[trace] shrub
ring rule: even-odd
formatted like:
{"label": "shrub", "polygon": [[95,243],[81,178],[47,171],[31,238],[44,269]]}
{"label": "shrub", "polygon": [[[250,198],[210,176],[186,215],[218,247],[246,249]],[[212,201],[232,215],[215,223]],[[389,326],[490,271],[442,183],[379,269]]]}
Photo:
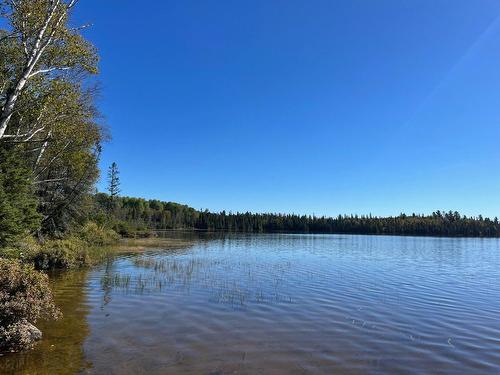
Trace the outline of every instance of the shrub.
{"label": "shrub", "polygon": [[77,238],[72,237],[67,239],[59,240],[52,240],[45,242],[39,252],[35,254],[32,260],[36,268],[40,270],[57,269],[67,269],[81,266],[87,263],[86,259],[85,242]]}
{"label": "shrub", "polygon": [[88,222],[81,228],[77,234],[80,239],[81,239],[91,246],[106,246],[114,243],[118,241],[120,236],[114,231],[110,229],[100,226],[93,222]]}
{"label": "shrub", "polygon": [[116,221],[113,225],[113,230],[121,236],[125,238],[148,238],[156,236],[154,232],[143,225],[133,225],[129,223],[122,221]]}
{"label": "shrub", "polygon": [[40,250],[35,253],[31,258],[36,268],[40,270],[55,269],[65,269],[81,267],[93,264],[105,258],[109,254],[109,250],[105,247],[118,241],[119,237],[117,233],[110,229],[103,228],[92,222],[88,222],[82,228],[65,239],[51,240],[43,244]]}
{"label": "shrub", "polygon": [[40,332],[33,326],[39,318],[58,318],[60,313],[53,303],[52,294],[49,287],[47,275],[35,270],[32,265],[26,265],[14,260],[0,259],[0,351],[10,351],[28,348],[35,340],[40,338]]}
{"label": "shrub", "polygon": [[123,237],[129,238],[134,237],[136,230],[131,224],[124,221],[118,221],[114,223],[113,228],[117,233]]}
{"label": "shrub", "polygon": [[38,241],[34,237],[30,236],[26,236],[26,237],[20,240],[16,243],[10,247],[0,248],[0,258],[14,259],[18,259],[27,262],[31,262],[35,255],[40,252],[41,247]]}
{"label": "shrub", "polygon": [[41,244],[33,237],[29,236],[25,237],[8,247],[0,247],[0,258],[14,259],[18,259],[26,263],[32,263],[37,270],[62,269],[70,269],[94,264],[106,258],[110,252],[108,246],[117,242],[120,237],[114,230],[99,226],[92,222],[88,222],[80,228],[62,239],[54,239],[48,240]]}

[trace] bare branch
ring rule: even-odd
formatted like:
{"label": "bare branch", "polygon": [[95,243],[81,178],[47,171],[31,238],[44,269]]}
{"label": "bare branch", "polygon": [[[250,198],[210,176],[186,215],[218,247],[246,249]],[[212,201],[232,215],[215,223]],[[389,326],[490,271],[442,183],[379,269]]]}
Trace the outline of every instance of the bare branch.
{"label": "bare branch", "polygon": [[85,24],[78,27],[72,28],[71,27],[71,31],[78,31],[86,29],[93,26],[93,24],[89,23],[90,24]]}
{"label": "bare branch", "polygon": [[29,137],[22,141],[20,141],[20,143],[30,141],[36,134],[45,129],[45,127],[42,127],[38,129],[31,133],[19,134],[19,133],[12,135],[4,135],[3,139],[4,138],[8,139],[12,138],[16,139],[18,138]]}
{"label": "bare branch", "polygon": [[2,41],[9,39],[13,39],[15,38],[20,34],[16,33],[9,33],[11,34],[4,35],[4,36],[0,38],[0,42],[4,42]]}
{"label": "bare branch", "polygon": [[36,184],[49,183],[61,181],[68,180],[68,178],[57,178],[55,179],[51,179],[39,181],[34,181],[33,184]]}
{"label": "bare branch", "polygon": [[68,9],[70,9],[74,7],[78,1],[79,0],[71,0],[69,4],[67,6]]}
{"label": "bare branch", "polygon": [[55,71],[63,71],[71,69],[71,67],[52,67],[54,68],[41,69],[29,75],[29,78],[31,78],[39,74],[43,74],[48,73]]}

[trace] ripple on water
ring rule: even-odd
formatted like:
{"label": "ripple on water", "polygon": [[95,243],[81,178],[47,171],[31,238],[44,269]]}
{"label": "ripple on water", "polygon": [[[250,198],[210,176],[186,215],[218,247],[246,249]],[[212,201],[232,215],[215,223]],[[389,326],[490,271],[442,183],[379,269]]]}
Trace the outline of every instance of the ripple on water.
{"label": "ripple on water", "polygon": [[[46,343],[62,344],[74,335],[75,365],[65,372],[73,374],[76,367],[89,374],[305,374],[467,373],[472,374],[500,372],[500,326],[497,322],[500,310],[500,242],[495,240],[418,238],[406,237],[279,235],[229,235],[216,238],[201,237],[191,248],[180,251],[152,251],[145,254],[118,258],[80,277],[78,286],[60,283],[57,287],[60,303],[70,305],[76,289],[82,297],[76,306],[67,306],[67,319],[82,322],[78,337],[68,326],[65,338],[50,333]],[[28,362],[43,356],[45,360],[37,373],[49,374],[51,368],[48,347],[44,344],[34,352],[22,356]],[[19,361],[20,356],[9,356],[9,360],[0,359],[0,365],[17,363],[20,370],[34,368]]]}

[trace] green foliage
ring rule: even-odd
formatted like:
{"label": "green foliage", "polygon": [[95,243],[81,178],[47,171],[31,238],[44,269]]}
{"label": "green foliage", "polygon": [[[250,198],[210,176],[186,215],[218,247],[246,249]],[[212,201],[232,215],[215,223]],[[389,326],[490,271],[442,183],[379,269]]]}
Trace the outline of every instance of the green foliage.
{"label": "green foliage", "polygon": [[19,240],[12,246],[4,248],[0,248],[0,258],[13,259],[17,259],[27,263],[30,263],[33,258],[40,250],[41,246],[37,240],[32,236],[29,235]]}
{"label": "green foliage", "polygon": [[[13,36],[10,40],[12,44],[16,46],[21,59],[25,50],[29,53],[34,50],[37,41],[46,47],[37,64],[36,69],[67,68],[84,71],[96,75],[98,58],[95,47],[82,38],[77,29],[68,26],[69,18],[68,2],[58,0],[59,5],[52,15],[48,24],[46,22],[51,8],[55,1],[47,0],[0,0],[0,10],[9,26],[9,33]],[[45,25],[47,32],[43,35],[42,40],[36,40]]]}
{"label": "green foliage", "polygon": [[16,155],[30,171],[38,201],[38,210],[43,216],[40,231],[44,234],[60,236],[85,220],[84,200],[92,191],[99,174],[97,165],[102,143],[107,136],[98,121],[99,114],[94,105],[96,90],[88,81],[97,71],[98,56],[94,47],[81,36],[79,29],[68,26],[70,9],[76,3],[69,0],[54,1],[48,0],[0,0],[0,15],[3,19],[0,31],[0,118],[5,133],[0,135],[0,144],[16,145]]}
{"label": "green foliage", "polygon": [[110,250],[106,247],[117,242],[119,238],[118,234],[111,229],[103,228],[92,222],[89,222],[78,230],[62,239],[55,239],[45,242],[38,251],[33,254],[29,260],[33,262],[36,268],[41,270],[56,269],[67,269],[83,267],[97,263],[109,255]]}
{"label": "green foliage", "polygon": [[133,225],[132,224],[125,221],[120,220],[116,220],[113,225],[113,229],[121,236],[126,238],[130,238],[135,236],[135,233],[140,229]]}
{"label": "green foliage", "polygon": [[[126,237],[134,235],[138,231],[147,230],[192,229],[210,231],[223,231],[269,233],[275,232],[308,233],[368,234],[387,235],[457,236],[482,237],[500,237],[500,223],[496,218],[493,220],[479,216],[478,218],[461,216],[458,212],[443,213],[439,211],[427,216],[414,214],[410,215],[402,214],[396,217],[380,217],[349,215],[339,216],[335,218],[304,215],[286,214],[273,214],[235,213],[199,211],[187,206],[169,202],[163,202],[156,200],[146,200],[138,198],[120,197],[115,200],[115,208],[108,215],[114,217],[113,227],[117,232]],[[99,192],[94,198],[96,206],[105,211],[109,196]]]}
{"label": "green foliage", "polygon": [[22,157],[11,148],[0,147],[0,247],[8,246],[13,244],[28,233],[35,231],[40,227],[41,217],[37,210],[37,201],[33,193],[29,170],[24,167]]}
{"label": "green foliage", "polygon": [[[83,38],[78,29],[69,25],[70,10],[78,2],[71,0],[0,0],[0,116],[0,258],[0,348],[23,347],[30,341],[33,331],[27,322],[33,322],[45,312],[49,315],[55,314],[45,276],[28,267],[5,258],[13,258],[41,269],[78,267],[92,263],[105,256],[106,252],[101,247],[116,241],[118,235],[104,225],[88,223],[88,218],[93,208],[93,201],[88,201],[99,175],[98,164],[102,142],[108,137],[98,121],[99,114],[94,105],[96,89],[89,84],[89,78],[97,72],[98,57],[95,47]],[[50,239],[40,244],[31,236],[36,231],[38,239]]]}
{"label": "green foliage", "polygon": [[141,198],[121,197],[117,197],[113,199],[114,205],[112,209],[108,209],[110,200],[110,196],[103,193],[99,193],[94,196],[96,206],[107,213],[113,219],[111,223],[112,227],[119,233],[124,236],[130,236],[136,232],[146,231],[150,229],[190,229],[195,227],[199,216],[199,212],[189,206],[171,202],[164,202],[157,200],[146,200]]}
{"label": "green foliage", "polygon": [[35,270],[32,266],[23,264],[18,261],[3,259],[0,258],[0,351],[13,350],[24,348],[32,343],[30,333],[27,328],[29,323],[35,324],[39,318],[57,318],[59,313],[53,302],[52,296],[48,282],[48,277],[44,274]]}
{"label": "green foliage", "polygon": [[480,216],[476,218],[468,217],[463,217],[456,212],[442,213],[438,211],[429,216],[415,214],[409,215],[402,214],[396,217],[381,217],[350,215],[339,216],[335,218],[288,214],[260,214],[244,213],[228,214],[224,212],[218,213],[211,213],[206,211],[200,213],[195,229],[218,231],[273,232],[320,233],[394,235],[441,236],[456,236],[495,237],[500,236],[500,226],[498,220],[485,219]]}
{"label": "green foliage", "polygon": [[119,235],[114,231],[110,229],[100,226],[93,222],[88,222],[80,229],[78,233],[78,237],[86,243],[91,246],[99,247],[106,246],[116,243],[119,239]]}
{"label": "green foliage", "polygon": [[80,267],[87,264],[89,261],[86,250],[86,246],[85,242],[78,238],[74,237],[70,237],[65,239],[47,241],[41,248],[39,252],[35,254],[32,260],[36,268],[40,270],[57,269],[67,269]]}
{"label": "green foliage", "polygon": [[117,163],[113,162],[108,171],[108,188],[109,194],[112,200],[118,196],[120,192],[120,184],[119,173]]}
{"label": "green foliage", "polygon": [[36,165],[34,173],[37,178],[37,194],[41,200],[40,210],[45,216],[42,226],[44,233],[59,235],[69,230],[74,225],[84,221],[87,213],[85,209],[85,199],[92,191],[99,175],[98,162],[100,151],[100,144],[104,137],[101,127],[92,120],[96,114],[91,101],[92,97],[87,96],[80,92],[78,88],[68,83],[58,82],[57,87],[57,98],[49,104],[64,121],[59,121],[59,126],[55,127],[51,134],[51,141],[47,146],[42,158]]}

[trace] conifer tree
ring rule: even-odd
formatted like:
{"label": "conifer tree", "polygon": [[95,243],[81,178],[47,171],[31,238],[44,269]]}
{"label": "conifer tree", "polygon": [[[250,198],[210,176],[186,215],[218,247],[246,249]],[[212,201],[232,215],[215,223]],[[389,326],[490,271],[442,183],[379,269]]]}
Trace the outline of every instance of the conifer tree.
{"label": "conifer tree", "polygon": [[108,189],[111,199],[113,200],[119,195],[120,191],[120,184],[119,173],[117,164],[114,161],[109,168],[108,171]]}
{"label": "conifer tree", "polygon": [[23,165],[22,160],[19,155],[4,147],[0,146],[0,247],[8,246],[14,243],[23,236],[35,231],[39,229],[41,217],[37,210],[37,201],[33,194],[29,170]]}

